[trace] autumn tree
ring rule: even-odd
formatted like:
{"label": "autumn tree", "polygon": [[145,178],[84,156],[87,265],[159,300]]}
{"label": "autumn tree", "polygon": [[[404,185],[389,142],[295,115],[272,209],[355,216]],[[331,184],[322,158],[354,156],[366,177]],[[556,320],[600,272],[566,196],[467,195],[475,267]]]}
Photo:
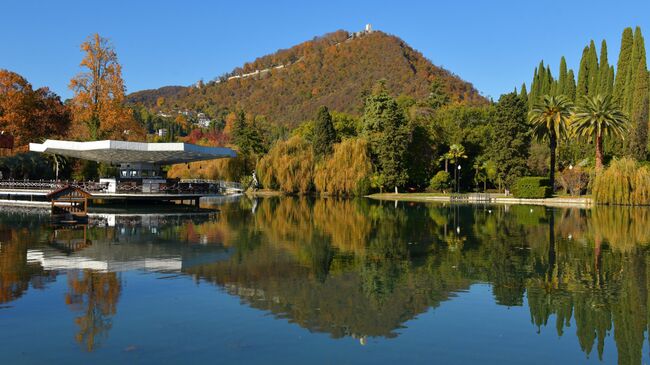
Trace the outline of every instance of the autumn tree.
{"label": "autumn tree", "polygon": [[67,132],[70,124],[70,113],[67,107],[63,105],[59,97],[46,88],[33,90],[31,84],[24,78],[18,74],[7,70],[0,70],[0,128],[14,136],[16,146],[22,146],[42,138],[50,138],[63,135]]}
{"label": "autumn tree", "polygon": [[95,140],[104,138],[121,139],[138,139],[144,137],[144,130],[135,120],[130,109],[125,106],[125,89],[121,73],[121,66],[118,61],[116,52],[109,40],[95,33],[80,46],[85,55],[80,65],[85,70],[71,80],[69,87],[74,93],[71,105],[73,113],[73,137],[77,138]]}

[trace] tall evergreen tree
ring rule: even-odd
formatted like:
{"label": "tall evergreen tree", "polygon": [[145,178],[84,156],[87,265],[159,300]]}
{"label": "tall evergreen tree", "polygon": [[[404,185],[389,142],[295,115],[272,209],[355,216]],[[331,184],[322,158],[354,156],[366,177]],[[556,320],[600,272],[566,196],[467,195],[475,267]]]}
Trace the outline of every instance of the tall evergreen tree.
{"label": "tall evergreen tree", "polygon": [[334,143],[336,143],[337,137],[330,113],[326,106],[321,106],[318,110],[314,128],[314,134],[313,143],[314,153],[316,157],[321,158],[332,153]]}
{"label": "tall evergreen tree", "polygon": [[562,56],[560,62],[560,66],[558,78],[558,84],[557,95],[566,95],[567,83],[568,72],[567,67],[566,60],[564,56]]}
{"label": "tall evergreen tree", "polygon": [[489,158],[497,167],[497,174],[500,181],[506,182],[506,186],[510,186],[518,178],[526,174],[528,170],[527,163],[531,140],[527,118],[527,106],[526,99],[522,98],[514,93],[510,93],[501,96],[495,108],[495,116],[493,120],[493,143],[491,143],[489,153]]}
{"label": "tall evergreen tree", "polygon": [[565,89],[565,94],[571,101],[575,101],[576,97],[576,83],[574,73],[574,71],[569,69],[567,77],[567,81]]}
{"label": "tall evergreen tree", "polygon": [[599,82],[597,94],[606,95],[611,94],[611,84],[612,80],[610,78],[610,66],[608,62],[608,54],[606,41],[602,40],[600,53],[600,57],[598,82]]}
{"label": "tall evergreen tree", "polygon": [[430,92],[428,97],[427,104],[433,109],[437,109],[445,105],[447,105],[450,101],[449,95],[447,93],[444,89],[444,86],[439,80],[435,79],[432,83],[430,87]]}
{"label": "tall evergreen tree", "polygon": [[384,185],[388,187],[394,187],[396,193],[399,186],[404,185],[408,179],[406,159],[411,136],[405,118],[396,101],[383,89],[374,93],[367,100],[364,115],[363,132],[369,142],[373,159],[378,167],[383,178]]}
{"label": "tall evergreen tree", "polygon": [[595,44],[593,40],[590,41],[589,49],[587,67],[588,65],[588,76],[587,95],[593,96],[597,95],[599,88],[599,63]]}
{"label": "tall evergreen tree", "polygon": [[630,68],[627,75],[625,83],[625,92],[623,96],[623,108],[629,115],[633,115],[633,107],[635,103],[634,99],[636,87],[636,83],[643,70],[647,70],[644,40],[639,27],[637,27],[634,32],[632,52],[630,59]]}
{"label": "tall evergreen tree", "polygon": [[527,93],[526,83],[522,83],[522,84],[519,96],[525,100],[527,101],[528,97],[528,91]]}
{"label": "tall evergreen tree", "polygon": [[589,79],[589,68],[588,64],[589,60],[589,47],[584,47],[583,51],[578,72],[578,78],[576,90],[576,99],[579,99],[587,95],[588,91]]}
{"label": "tall evergreen tree", "polygon": [[645,160],[647,156],[646,150],[647,150],[648,137],[649,107],[648,103],[649,101],[648,72],[644,62],[639,62],[638,67],[633,98],[632,113],[631,112],[633,126],[628,151],[629,154],[639,160]]}
{"label": "tall evergreen tree", "polygon": [[614,88],[614,97],[619,100],[619,104],[623,102],[627,75],[630,68],[631,57],[633,46],[633,34],[632,29],[628,27],[622,32],[621,46],[618,59],[616,73]]}

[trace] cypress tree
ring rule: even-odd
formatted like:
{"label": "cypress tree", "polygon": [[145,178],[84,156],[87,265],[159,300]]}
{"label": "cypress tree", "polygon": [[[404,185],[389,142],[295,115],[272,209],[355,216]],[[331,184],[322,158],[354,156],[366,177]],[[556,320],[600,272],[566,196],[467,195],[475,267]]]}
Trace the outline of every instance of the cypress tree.
{"label": "cypress tree", "polygon": [[538,96],[539,82],[539,72],[537,66],[534,71],[533,78],[531,85],[528,102],[529,106],[534,104],[536,101]]}
{"label": "cypress tree", "polygon": [[560,67],[558,79],[558,89],[556,90],[558,95],[566,95],[567,83],[567,72],[568,74],[566,60],[564,56],[562,56],[561,59],[560,63]]}
{"label": "cypress tree", "polygon": [[648,119],[649,103],[648,72],[645,63],[639,62],[638,68],[636,72],[637,76],[633,98],[632,114],[632,121],[633,127],[632,129],[628,153],[638,160],[645,160],[647,156],[646,152],[648,139]]}
{"label": "cypress tree", "polygon": [[626,80],[630,67],[631,56],[633,45],[633,36],[632,29],[628,27],[622,32],[621,46],[618,59],[614,87],[614,97],[621,103],[624,97]]}
{"label": "cypress tree", "polygon": [[552,88],[554,83],[554,80],[549,65],[547,65],[544,76],[545,77],[545,81],[543,85],[543,91],[542,95],[551,95],[553,92]]}
{"label": "cypress tree", "polygon": [[527,101],[528,97],[528,91],[527,93],[526,83],[522,83],[521,89],[519,94],[521,98]]}
{"label": "cypress tree", "polygon": [[[630,116],[633,113],[634,99],[636,87],[636,81],[641,74],[641,70],[647,70],[644,40],[639,27],[637,27],[634,32],[632,52],[630,59],[630,67],[626,78],[625,89],[623,96],[623,110],[626,111]],[[642,63],[642,66],[638,66]]]}
{"label": "cypress tree", "polygon": [[573,70],[568,71],[566,88],[565,94],[571,101],[575,101],[576,97],[576,84]]}
{"label": "cypress tree", "polygon": [[313,147],[315,156],[320,158],[330,154],[333,150],[333,146],[337,138],[336,133],[329,110],[326,106],[321,106],[318,110],[316,120],[314,127],[314,134]]}
{"label": "cypress tree", "polygon": [[576,94],[575,98],[579,99],[583,96],[587,95],[588,85],[589,81],[588,68],[588,61],[589,47],[585,47],[583,50],[578,73],[578,80],[576,90]]}
{"label": "cypress tree", "polygon": [[598,58],[596,49],[595,44],[593,40],[590,41],[589,49],[587,66],[588,70],[588,75],[587,94],[585,95],[593,96],[597,94],[599,86],[599,69]]}
{"label": "cypress tree", "polygon": [[610,66],[608,60],[608,54],[606,41],[602,40],[600,53],[599,76],[598,94],[605,95],[609,94],[611,91]]}

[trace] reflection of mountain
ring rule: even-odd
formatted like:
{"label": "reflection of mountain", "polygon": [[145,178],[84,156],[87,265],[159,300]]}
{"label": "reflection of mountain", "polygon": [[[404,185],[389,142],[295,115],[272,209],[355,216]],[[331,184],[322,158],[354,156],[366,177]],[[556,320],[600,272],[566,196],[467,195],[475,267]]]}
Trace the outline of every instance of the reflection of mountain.
{"label": "reflection of mountain", "polygon": [[576,333],[578,346],[587,354],[603,354],[609,336],[615,341],[620,363],[640,364],[647,327],[650,262],[649,210],[637,208],[555,209],[520,206],[484,208],[344,200],[340,199],[259,199],[254,212],[251,200],[224,203],[218,217],[181,217],[171,218],[113,217],[110,224],[89,227],[84,231],[52,231],[43,218],[0,213],[0,292],[2,303],[12,302],[31,288],[43,288],[61,273],[67,274],[67,303],[76,314],[77,338],[84,348],[91,350],[107,335],[116,314],[125,280],[120,271],[135,270],[179,273],[218,285],[250,306],[276,315],[311,331],[327,333],[334,337],[398,336],[407,322],[477,283],[490,283],[496,304],[508,306],[526,306],[530,312],[533,331],[545,331],[550,326],[560,336]]}
{"label": "reflection of mountain", "polygon": [[648,227],[650,217],[646,212],[621,208],[600,208],[590,211],[571,209],[551,211],[541,207],[512,206],[477,209],[466,207],[447,208],[434,205],[394,206],[388,204],[350,201],[293,199],[267,199],[259,201],[255,214],[241,217],[241,207],[224,208],[221,222],[230,225],[232,241],[227,244],[237,249],[231,259],[191,268],[187,272],[222,286],[253,307],[269,311],[311,330],[330,333],[333,337],[354,336],[395,336],[405,322],[479,281],[491,283],[496,303],[509,306],[529,305],[533,322],[541,331],[554,317],[558,336],[575,320],[580,348],[590,355],[595,344],[600,357],[604,350],[604,340],[613,329],[621,363],[639,363],[646,329],[648,254],[645,244],[650,236],[639,227]]}

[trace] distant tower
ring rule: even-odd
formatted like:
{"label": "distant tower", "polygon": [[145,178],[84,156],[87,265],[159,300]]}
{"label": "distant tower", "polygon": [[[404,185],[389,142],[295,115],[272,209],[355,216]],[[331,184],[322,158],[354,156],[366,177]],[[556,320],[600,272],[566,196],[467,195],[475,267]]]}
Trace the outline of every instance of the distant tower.
{"label": "distant tower", "polygon": [[368,23],[368,24],[365,25],[365,32],[368,33],[372,33],[372,25]]}

